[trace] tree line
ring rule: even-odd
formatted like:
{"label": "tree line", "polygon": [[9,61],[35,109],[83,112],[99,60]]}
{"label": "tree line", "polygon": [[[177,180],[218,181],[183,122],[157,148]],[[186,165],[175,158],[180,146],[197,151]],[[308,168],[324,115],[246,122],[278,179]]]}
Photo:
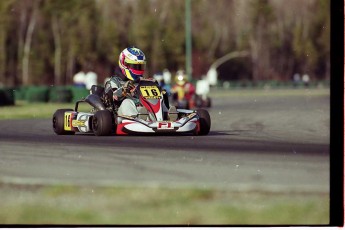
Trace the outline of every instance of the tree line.
{"label": "tree line", "polygon": [[[71,84],[73,75],[81,69],[92,69],[98,74],[100,80],[111,75],[117,63],[119,54],[125,47],[133,45],[142,49],[146,53],[148,74],[152,75],[166,68],[172,72],[185,68],[185,0],[10,0],[0,0],[0,84],[10,86],[41,84],[60,85]],[[330,78],[330,1],[326,0],[205,0],[191,0],[192,54],[192,76],[197,79],[206,74],[211,64],[224,55],[236,51],[248,51],[248,56],[230,60],[219,67],[219,77],[224,80],[280,80],[289,81],[294,73],[308,73],[312,79],[322,80]]]}

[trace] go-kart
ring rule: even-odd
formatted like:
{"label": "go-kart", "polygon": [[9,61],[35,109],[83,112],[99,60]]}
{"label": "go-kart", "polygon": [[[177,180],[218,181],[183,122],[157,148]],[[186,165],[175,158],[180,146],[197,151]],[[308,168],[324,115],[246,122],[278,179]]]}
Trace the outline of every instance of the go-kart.
{"label": "go-kart", "polygon": [[188,99],[185,97],[179,98],[178,93],[172,93],[170,97],[170,103],[180,109],[188,109],[203,108],[207,108],[211,107],[211,98],[207,96],[195,94],[189,99]]}
{"label": "go-kart", "polygon": [[170,95],[170,103],[177,107],[177,108],[184,109],[206,108],[212,107],[211,106],[211,99],[208,95],[210,91],[210,87],[208,82],[205,80],[198,80],[196,83],[196,88],[194,91],[194,87],[192,87],[193,89],[188,93],[187,94],[185,90],[185,86],[181,86],[175,85]]}
{"label": "go-kart", "polygon": [[[160,88],[156,80],[152,79],[143,79],[135,83],[135,88],[131,93],[127,92],[127,96],[139,99],[140,105],[138,108],[139,113],[135,116],[130,116],[120,115],[117,113],[118,107],[113,104],[109,107],[104,98],[104,88],[95,86],[90,89],[91,93],[84,99],[77,101],[75,105],[75,109],[58,109],[54,114],[52,120],[52,124],[54,132],[59,135],[71,135],[77,133],[92,133],[98,136],[116,135],[145,134],[181,134],[206,135],[210,132],[211,121],[210,116],[207,110],[201,109],[194,110],[178,109],[169,106],[169,101],[166,92]],[[78,111],[79,104],[84,102],[88,103],[92,108],[90,112],[84,112]],[[170,109],[163,109],[165,107]]]}

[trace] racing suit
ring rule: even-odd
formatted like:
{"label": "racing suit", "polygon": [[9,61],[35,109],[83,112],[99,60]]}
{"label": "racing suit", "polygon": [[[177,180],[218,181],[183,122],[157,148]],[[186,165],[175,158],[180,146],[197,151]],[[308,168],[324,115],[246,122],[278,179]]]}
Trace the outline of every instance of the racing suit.
{"label": "racing suit", "polygon": [[115,106],[118,107],[117,111],[118,115],[136,116],[138,113],[137,106],[139,106],[139,99],[135,98],[136,97],[130,98],[128,98],[125,91],[131,90],[134,86],[134,85],[133,81],[131,81],[124,76],[119,68],[116,68],[115,73],[105,84],[105,90],[104,94],[106,98],[107,97],[110,102],[114,103]]}

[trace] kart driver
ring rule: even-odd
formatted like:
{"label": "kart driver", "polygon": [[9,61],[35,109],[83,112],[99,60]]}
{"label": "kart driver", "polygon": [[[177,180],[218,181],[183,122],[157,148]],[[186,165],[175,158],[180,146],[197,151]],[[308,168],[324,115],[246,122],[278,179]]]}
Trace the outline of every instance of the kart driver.
{"label": "kart driver", "polygon": [[135,89],[134,82],[138,80],[143,77],[145,71],[146,61],[145,55],[140,49],[133,47],[128,47],[121,52],[119,56],[118,66],[115,70],[115,74],[105,83],[105,101],[109,103],[114,103],[118,108],[118,115],[136,116],[138,112],[136,107],[140,101],[133,97],[129,98],[128,94],[132,94]]}
{"label": "kart driver", "polygon": [[[135,47],[128,47],[121,52],[119,56],[118,66],[115,70],[115,74],[105,84],[104,94],[105,102],[109,104],[112,103],[119,108],[117,111],[118,115],[123,115],[130,116],[134,117],[138,115],[138,108],[141,114],[146,112],[140,111],[145,107],[139,107],[140,103],[138,98],[134,97],[134,92],[136,87],[135,84],[137,82],[142,78],[144,78],[145,69],[146,65],[146,58],[144,53],[139,49]],[[167,109],[164,105],[163,110],[167,111]]]}
{"label": "kart driver", "polygon": [[193,97],[195,93],[195,86],[190,82],[188,82],[187,78],[183,71],[177,71],[177,73],[175,77],[175,85],[172,87],[171,92],[175,95],[176,95],[178,101],[185,99],[189,102],[190,102]]}

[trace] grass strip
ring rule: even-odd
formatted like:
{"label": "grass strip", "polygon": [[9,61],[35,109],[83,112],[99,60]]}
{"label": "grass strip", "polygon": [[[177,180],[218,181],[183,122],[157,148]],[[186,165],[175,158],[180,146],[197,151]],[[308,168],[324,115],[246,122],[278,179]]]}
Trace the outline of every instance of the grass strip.
{"label": "grass strip", "polygon": [[[54,112],[58,109],[63,109],[65,108],[74,109],[75,105],[74,103],[31,103],[24,101],[17,101],[15,106],[4,106],[0,107],[0,120],[17,119],[41,119],[52,118]],[[81,103],[80,106],[79,111],[86,111],[91,109],[90,106],[85,103]]]}
{"label": "grass strip", "polygon": [[326,225],[329,221],[329,195],[321,193],[289,193],[254,191],[242,192],[189,188],[173,188],[147,187],[143,188],[133,187],[109,187],[48,185],[44,186],[32,185],[22,185],[0,184],[1,207],[0,212],[0,223],[4,224],[57,225]]}

